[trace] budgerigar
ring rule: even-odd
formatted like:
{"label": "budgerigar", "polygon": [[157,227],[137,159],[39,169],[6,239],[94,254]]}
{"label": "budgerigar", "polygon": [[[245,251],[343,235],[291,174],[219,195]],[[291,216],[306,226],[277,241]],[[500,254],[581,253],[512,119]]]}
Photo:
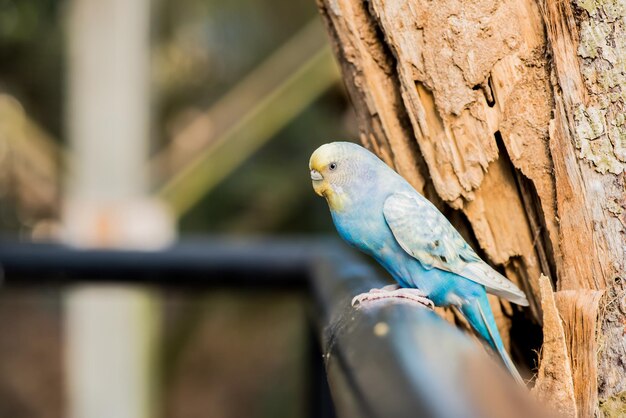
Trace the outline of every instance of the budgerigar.
{"label": "budgerigar", "polygon": [[398,297],[410,299],[428,305],[456,307],[480,336],[501,356],[505,365],[519,382],[523,382],[503,345],[487,297],[487,291],[519,305],[527,306],[528,302],[524,293],[511,282],[493,269],[479,257],[438,209],[420,194],[403,178],[372,153],[359,145],[348,142],[333,142],[319,147],[311,156],[309,166],[314,190],[317,194],[326,198],[337,231],[346,242],[377,260],[392,276],[398,284],[372,290],[353,299],[353,304],[381,298]]}

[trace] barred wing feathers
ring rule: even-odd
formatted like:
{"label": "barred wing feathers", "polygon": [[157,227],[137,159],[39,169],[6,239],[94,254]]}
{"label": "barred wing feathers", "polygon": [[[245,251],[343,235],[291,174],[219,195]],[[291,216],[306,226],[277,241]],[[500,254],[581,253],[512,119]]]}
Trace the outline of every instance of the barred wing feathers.
{"label": "barred wing feathers", "polygon": [[484,286],[488,292],[504,298],[514,303],[527,306],[528,302],[524,293],[506,278],[494,270],[479,257],[450,223],[431,203],[418,194],[397,193],[390,196],[385,200],[383,210],[385,219],[397,241],[403,250],[419,261],[427,269],[436,268],[457,274]]}

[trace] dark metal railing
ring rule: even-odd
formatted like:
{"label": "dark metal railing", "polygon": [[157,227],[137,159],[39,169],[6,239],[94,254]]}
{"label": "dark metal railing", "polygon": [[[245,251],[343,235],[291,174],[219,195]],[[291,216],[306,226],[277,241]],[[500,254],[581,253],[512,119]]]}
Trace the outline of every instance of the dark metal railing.
{"label": "dark metal railing", "polygon": [[[115,282],[178,287],[226,287],[307,292],[313,302],[312,321],[319,337],[320,349],[313,358],[310,404],[311,417],[334,416],[333,407],[339,417],[515,417],[538,416],[523,392],[469,337],[430,311],[413,304],[394,301],[374,302],[356,310],[349,304],[354,295],[385,284],[376,270],[344,245],[334,240],[275,240],[190,240],[156,251],[100,250],[80,250],[59,245],[0,242],[0,261],[4,286],[69,285],[85,282]],[[321,352],[333,399],[329,401],[325,381],[317,371]]]}

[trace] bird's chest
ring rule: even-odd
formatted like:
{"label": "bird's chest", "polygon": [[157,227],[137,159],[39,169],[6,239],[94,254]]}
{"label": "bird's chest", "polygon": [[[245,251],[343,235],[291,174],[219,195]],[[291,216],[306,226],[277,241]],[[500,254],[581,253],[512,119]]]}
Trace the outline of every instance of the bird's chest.
{"label": "bird's chest", "polygon": [[333,213],[333,220],[339,234],[343,240],[362,251],[377,258],[383,254],[391,250],[391,243],[395,241],[384,219],[382,208],[365,207],[360,210],[347,213]]}

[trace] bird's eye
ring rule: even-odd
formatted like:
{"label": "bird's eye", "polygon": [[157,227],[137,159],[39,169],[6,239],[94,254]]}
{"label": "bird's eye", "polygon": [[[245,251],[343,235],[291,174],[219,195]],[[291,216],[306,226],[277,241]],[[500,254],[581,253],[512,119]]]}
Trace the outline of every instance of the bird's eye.
{"label": "bird's eye", "polygon": [[335,170],[337,168],[337,164],[333,162],[334,163],[330,163],[329,165],[329,169],[331,170]]}

